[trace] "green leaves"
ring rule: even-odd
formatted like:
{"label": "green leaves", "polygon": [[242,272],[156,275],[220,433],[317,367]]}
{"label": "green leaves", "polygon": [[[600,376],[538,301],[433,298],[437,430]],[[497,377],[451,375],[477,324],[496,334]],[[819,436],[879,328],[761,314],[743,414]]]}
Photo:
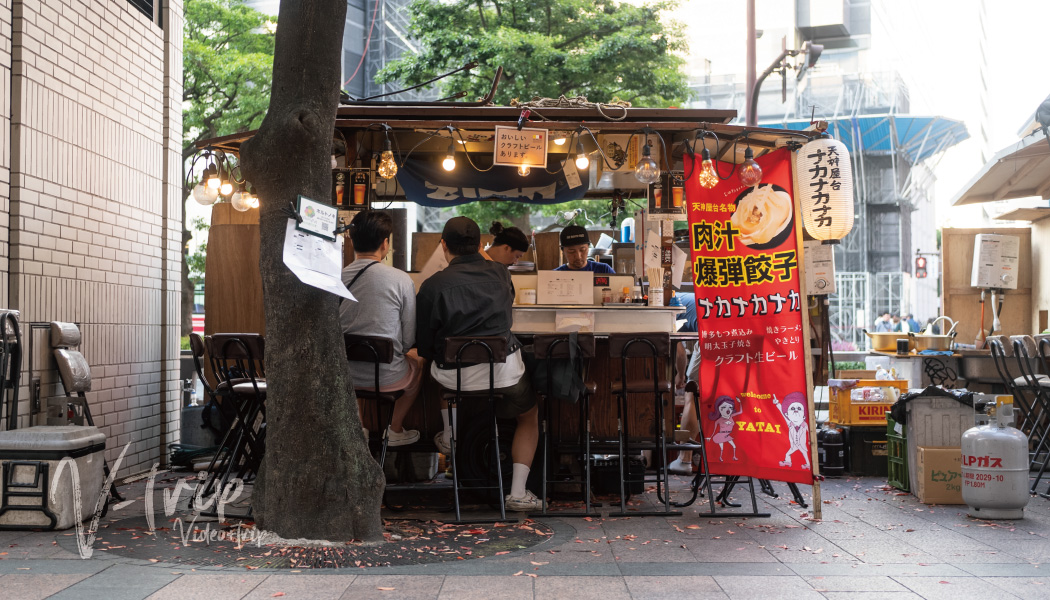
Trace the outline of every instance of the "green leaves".
{"label": "green leaves", "polygon": [[254,129],[260,125],[268,107],[273,63],[275,21],[245,5],[243,0],[187,0],[185,7],[183,133],[186,152],[198,140]]}
{"label": "green leaves", "polygon": [[417,0],[413,3],[411,32],[419,42],[420,52],[392,63],[377,76],[381,82],[399,81],[406,88],[475,60],[479,65],[474,74],[460,73],[440,81],[442,97],[464,90],[471,99],[487,94],[495,68],[503,65],[505,76],[495,99],[496,104],[508,104],[511,99],[529,100],[534,96],[549,97],[584,95],[592,102],[606,102],[619,98],[641,106],[662,107],[684,102],[691,95],[681,68],[686,46],[682,27],[663,16],[676,5],[674,1],[650,3],[643,6],[612,1],[574,0],[515,0],[488,2],[477,0]]}

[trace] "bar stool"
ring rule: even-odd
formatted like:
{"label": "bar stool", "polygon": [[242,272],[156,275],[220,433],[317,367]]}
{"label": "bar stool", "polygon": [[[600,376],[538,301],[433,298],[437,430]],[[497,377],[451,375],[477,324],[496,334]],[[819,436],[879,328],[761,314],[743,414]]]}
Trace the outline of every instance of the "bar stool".
{"label": "bar stool", "polygon": [[[497,489],[500,512],[500,520],[473,520],[469,522],[497,522],[506,521],[505,497],[500,456],[498,423],[496,418],[495,403],[502,398],[502,394],[495,393],[494,374],[495,364],[507,362],[507,338],[500,336],[460,336],[445,338],[444,362],[456,366],[456,389],[443,392],[443,397],[448,403],[450,413],[460,400],[475,399],[487,399],[490,414],[492,433],[491,442],[497,482],[495,486],[480,486],[476,489]],[[470,391],[462,391],[462,368],[479,364],[488,364],[488,390]],[[462,523],[459,495],[460,485],[456,454],[457,450],[456,419],[450,419],[451,432],[450,447],[450,460],[452,467],[454,508],[457,522]]]}
{"label": "bar stool", "polygon": [[[380,364],[392,364],[394,354],[392,339],[375,336],[363,336],[344,333],[344,339],[345,349],[348,361],[370,363],[374,365],[374,385],[372,389],[355,388],[355,392],[358,398],[374,401],[379,417],[379,424],[383,432],[379,465],[384,465],[388,447],[388,437],[386,433],[393,415],[393,404],[404,394],[404,390],[385,392],[380,392]],[[389,410],[383,411],[383,404],[389,405]]]}
{"label": "bar stool", "polygon": [[[620,379],[612,384],[613,393],[617,396],[619,468],[620,472],[620,511],[609,516],[638,516],[680,514],[680,512],[672,512],[668,494],[662,494],[662,490],[668,488],[669,476],[666,468],[658,470],[655,475],[658,497],[662,497],[664,511],[654,512],[626,512],[627,488],[631,483],[640,482],[644,488],[646,477],[644,470],[640,479],[632,478],[627,460],[632,448],[643,449],[641,444],[632,444],[628,423],[629,410],[632,405],[628,394],[651,394],[654,411],[654,436],[645,449],[655,450],[665,461],[667,452],[665,406],[672,391],[672,384],[659,369],[659,359],[672,360],[672,348],[669,333],[663,332],[645,333],[617,333],[609,335],[609,356],[614,359],[619,357],[621,365]],[[628,376],[628,359],[648,370],[648,376],[633,379]]]}
{"label": "bar stool", "polygon": [[[220,404],[233,405],[233,422],[221,441],[208,469],[208,475],[199,485],[193,499],[209,497],[224,490],[236,478],[244,480],[257,475],[265,449],[265,410],[266,388],[264,365],[264,340],[260,334],[248,333],[244,334],[215,334],[204,339],[208,355],[219,383],[215,387],[215,395],[221,400]],[[207,516],[217,515],[217,506],[208,500],[213,509],[200,513]],[[247,513],[243,517],[251,514],[250,506]]]}
{"label": "bar stool", "polygon": [[[537,360],[570,360],[576,373],[582,380],[584,373],[584,359],[592,359],[595,355],[595,338],[593,333],[579,333],[575,334],[543,334],[534,336],[534,353]],[[589,381],[583,381],[583,394],[577,403],[579,414],[577,447],[583,467],[583,477],[578,481],[581,485],[584,508],[583,513],[557,512],[557,516],[569,517],[580,516],[594,516],[597,512],[591,510],[590,412],[589,407],[590,398],[596,393],[596,383]],[[542,490],[543,498],[547,498],[548,476],[551,441],[551,408],[556,400],[554,393],[553,370],[548,368],[546,385],[538,393],[544,397],[542,431],[544,444],[543,449]],[[548,506],[545,501],[541,514],[548,515]]]}

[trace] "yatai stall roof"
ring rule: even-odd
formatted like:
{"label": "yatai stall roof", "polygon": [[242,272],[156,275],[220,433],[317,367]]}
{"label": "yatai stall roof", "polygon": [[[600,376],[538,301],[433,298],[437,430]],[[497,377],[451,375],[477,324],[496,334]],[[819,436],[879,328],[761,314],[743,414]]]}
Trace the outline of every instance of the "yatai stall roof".
{"label": "yatai stall roof", "polygon": [[[820,135],[819,131],[804,131],[730,125],[737,112],[732,110],[630,108],[604,104],[599,108],[533,108],[523,119],[524,109],[513,107],[466,107],[382,105],[342,105],[337,112],[334,154],[345,155],[345,166],[371,167],[388,140],[398,166],[397,179],[387,182],[377,177],[377,197],[383,201],[405,199],[429,206],[450,206],[471,201],[487,199],[545,203],[563,202],[583,197],[609,197],[612,187],[619,189],[645,188],[633,175],[616,179],[614,183],[597,181],[597,164],[615,161],[598,143],[616,139],[625,148],[630,137],[641,142],[647,131],[654,158],[662,171],[682,170],[682,158],[691,146],[698,157],[705,146],[719,163],[743,163],[745,149],[750,146],[756,157],[793,142],[803,143]],[[522,127],[548,129],[547,168],[532,168],[530,175],[520,175],[514,167],[492,167],[495,127]],[[591,161],[590,172],[579,172],[584,185],[569,190],[561,164],[577,154],[580,142]],[[240,145],[255,133],[245,132],[198,142],[197,146],[239,155]],[[454,181],[460,193],[435,197],[432,182],[441,178]],[[460,167],[453,173],[445,173],[439,165],[452,147]],[[511,192],[486,192],[512,184]]]}

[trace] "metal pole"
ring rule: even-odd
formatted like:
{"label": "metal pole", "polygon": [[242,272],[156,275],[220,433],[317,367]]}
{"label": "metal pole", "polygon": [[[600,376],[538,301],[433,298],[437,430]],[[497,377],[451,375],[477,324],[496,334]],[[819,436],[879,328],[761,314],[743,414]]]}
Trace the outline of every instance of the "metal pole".
{"label": "metal pole", "polygon": [[752,109],[754,101],[756,78],[756,39],[755,16],[755,0],[747,0],[746,19],[747,23],[746,44],[746,72],[745,107],[746,113],[745,118],[747,126],[755,126],[757,121],[756,111]]}

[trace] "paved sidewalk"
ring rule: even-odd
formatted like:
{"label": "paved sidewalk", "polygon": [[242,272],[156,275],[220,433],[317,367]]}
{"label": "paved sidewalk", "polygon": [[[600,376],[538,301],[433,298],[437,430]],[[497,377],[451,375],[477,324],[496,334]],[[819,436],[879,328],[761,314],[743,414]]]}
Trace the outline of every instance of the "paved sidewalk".
{"label": "paved sidewalk", "polygon": [[[1050,501],[1033,497],[1024,520],[987,522],[969,519],[962,506],[924,506],[913,497],[885,488],[885,480],[846,478],[824,482],[823,522],[808,520],[809,512],[790,503],[785,484],[777,484],[780,499],[759,495],[761,508],[772,513],[771,518],[701,518],[696,515],[708,505],[685,508],[683,516],[577,519],[551,517],[537,520],[551,528],[554,534],[538,545],[497,556],[409,566],[308,570],[178,565],[176,559],[153,562],[98,549],[86,560],[79,558],[73,532],[0,532],[0,599],[42,598],[117,599],[364,598],[556,598],[616,600],[621,599],[757,598],[803,600],[812,598],[945,599],[1050,598],[1050,520]],[[138,500],[107,517],[109,524],[142,514],[144,503]],[[144,487],[142,482],[121,488],[129,498],[141,497]],[[684,495],[685,478],[675,478],[676,499]],[[156,493],[155,509],[163,511],[161,493]]]}

